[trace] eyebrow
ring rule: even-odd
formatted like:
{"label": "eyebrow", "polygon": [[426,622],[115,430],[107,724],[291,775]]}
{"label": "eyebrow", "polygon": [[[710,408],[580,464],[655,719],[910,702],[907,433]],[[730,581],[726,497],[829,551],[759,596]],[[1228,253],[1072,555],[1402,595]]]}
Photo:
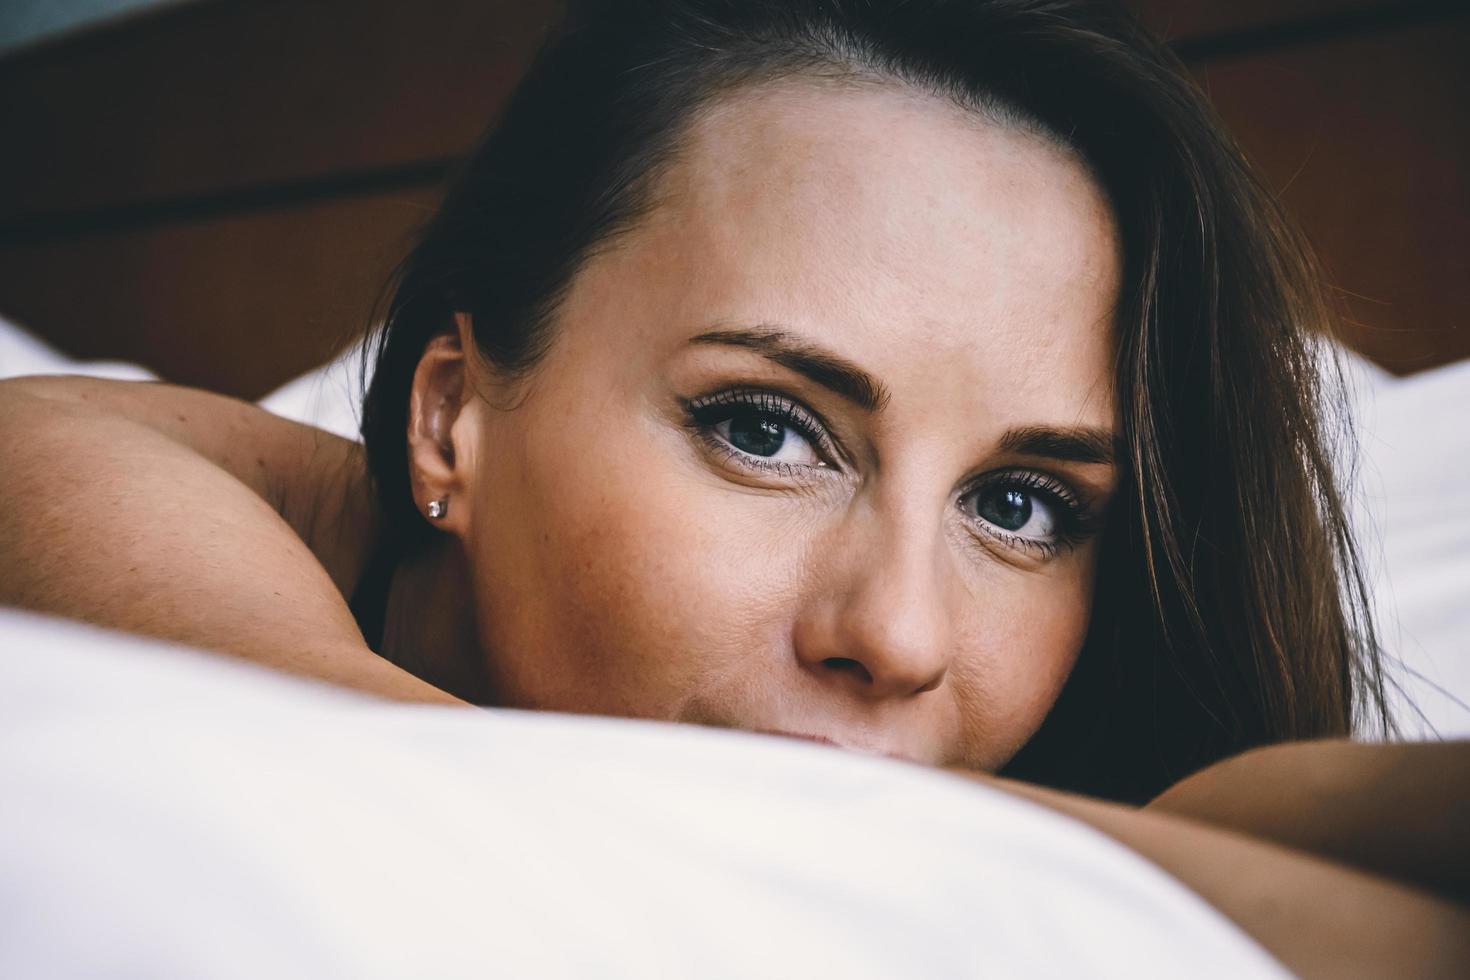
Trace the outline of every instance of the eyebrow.
{"label": "eyebrow", "polygon": [[[785,330],[768,325],[745,329],[715,329],[693,336],[688,343],[695,345],[727,345],[751,350],[802,375],[871,413],[881,412],[891,398],[888,389],[878,380],[858,366],[825,348],[793,336]],[[1119,456],[1115,435],[1108,429],[1089,427],[1024,426],[1008,430],[1000,440],[1000,448],[1017,454],[1090,464],[1113,464]]]}
{"label": "eyebrow", "polygon": [[1028,426],[1009,430],[1002,436],[1000,444],[1003,449],[1020,454],[1082,463],[1113,464],[1119,455],[1114,434],[1110,430],[1088,427],[1057,428],[1045,426]]}
{"label": "eyebrow", "polygon": [[826,388],[870,413],[880,412],[889,401],[889,392],[883,384],[858,366],[834,353],[809,342],[801,340],[778,328],[759,327],[754,329],[720,329],[704,332],[690,339],[690,344],[715,344],[739,347],[754,351]]}

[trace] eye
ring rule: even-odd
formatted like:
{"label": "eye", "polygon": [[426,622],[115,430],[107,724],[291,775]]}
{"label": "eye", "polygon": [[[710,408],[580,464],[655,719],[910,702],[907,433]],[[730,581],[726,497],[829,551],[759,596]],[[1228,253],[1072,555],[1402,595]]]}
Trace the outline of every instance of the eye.
{"label": "eye", "polygon": [[688,403],[692,426],[723,451],[738,453],[743,463],[782,470],[826,467],[824,428],[810,413],[797,404],[773,393],[758,391],[733,391]]}
{"label": "eye", "polygon": [[961,508],[984,532],[1008,545],[1038,552],[1049,557],[1063,547],[1074,545],[1095,532],[1099,525],[1071,489],[1051,476],[1033,471],[1013,471],[990,475],[960,498]]}
{"label": "eye", "polygon": [[749,455],[784,462],[817,466],[823,463],[805,438],[780,418],[765,414],[742,413],[713,426],[714,432],[737,449]]}
{"label": "eye", "polygon": [[974,495],[974,511],[977,516],[1007,532],[1034,539],[1049,539],[1055,532],[1057,521],[1050,505],[1033,492],[1011,485],[1002,485],[983,489]]}

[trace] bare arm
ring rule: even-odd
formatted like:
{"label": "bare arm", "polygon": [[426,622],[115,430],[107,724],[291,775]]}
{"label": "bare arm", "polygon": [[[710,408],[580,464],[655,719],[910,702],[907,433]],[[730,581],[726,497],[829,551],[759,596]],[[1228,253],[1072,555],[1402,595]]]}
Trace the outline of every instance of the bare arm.
{"label": "bare arm", "polygon": [[1094,826],[1169,872],[1244,929],[1296,974],[1309,977],[1393,976],[1398,977],[1462,977],[1470,970],[1470,910],[1438,896],[1275,843],[1163,812],[1127,807],[1003,780],[1004,787]]}
{"label": "bare arm", "polygon": [[1150,804],[1149,808],[1240,832],[1436,891],[1462,902],[1470,902],[1470,741],[1402,744],[1366,744],[1340,740],[1280,744],[1236,756],[1181,781]]}
{"label": "bare arm", "polygon": [[1170,872],[1245,929],[1296,972],[1306,975],[1464,976],[1470,969],[1470,910],[1465,904],[1470,873],[1470,743],[1366,744],[1331,740],[1282,744],[1234,756],[1182,781],[1140,810],[1004,780],[1006,788],[1095,826]]}
{"label": "bare arm", "polygon": [[0,602],[199,646],[353,688],[403,700],[458,704],[456,699],[380,658],[367,648],[342,596],[360,572],[372,527],[355,445],[224,397],[180,388],[78,379],[37,378],[0,382]]}

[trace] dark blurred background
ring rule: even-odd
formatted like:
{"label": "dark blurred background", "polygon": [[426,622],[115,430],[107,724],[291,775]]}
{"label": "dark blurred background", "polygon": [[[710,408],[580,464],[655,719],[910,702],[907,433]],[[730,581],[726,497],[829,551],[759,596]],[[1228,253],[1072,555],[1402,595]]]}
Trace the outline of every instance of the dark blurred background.
{"label": "dark blurred background", "polygon": [[[113,0],[131,10],[0,48],[0,312],[75,357],[136,360],[172,380],[255,398],[333,355],[365,324],[384,278],[458,157],[467,152],[518,76],[557,6],[545,0],[176,0],[159,4]],[[1243,146],[1309,233],[1347,307],[1343,341],[1398,375],[1470,357],[1470,5],[1470,0],[1131,0],[1140,14],[1174,44]]]}

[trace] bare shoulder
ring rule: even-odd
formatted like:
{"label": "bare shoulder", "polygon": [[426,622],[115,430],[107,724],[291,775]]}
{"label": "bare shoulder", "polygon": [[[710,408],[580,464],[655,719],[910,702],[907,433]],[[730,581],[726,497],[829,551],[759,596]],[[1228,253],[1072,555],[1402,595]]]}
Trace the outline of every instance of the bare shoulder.
{"label": "bare shoulder", "polygon": [[37,378],[0,382],[0,602],[230,654],[265,665],[402,700],[455,703],[455,699],[377,656],[367,647],[344,598],[371,547],[374,519],[360,452],[354,443],[278,418],[240,401],[183,388],[65,378]]}
{"label": "bare shoulder", "polygon": [[123,382],[89,378],[39,376],[0,381],[0,416],[11,434],[82,427],[94,431],[100,425],[121,424],[111,445],[118,452],[139,449],[155,435],[185,448],[240,481],[276,512],[313,552],[343,593],[348,595],[359,576],[376,531],[376,515],[360,444],[273,414],[250,403],[206,391],[161,383]]}

